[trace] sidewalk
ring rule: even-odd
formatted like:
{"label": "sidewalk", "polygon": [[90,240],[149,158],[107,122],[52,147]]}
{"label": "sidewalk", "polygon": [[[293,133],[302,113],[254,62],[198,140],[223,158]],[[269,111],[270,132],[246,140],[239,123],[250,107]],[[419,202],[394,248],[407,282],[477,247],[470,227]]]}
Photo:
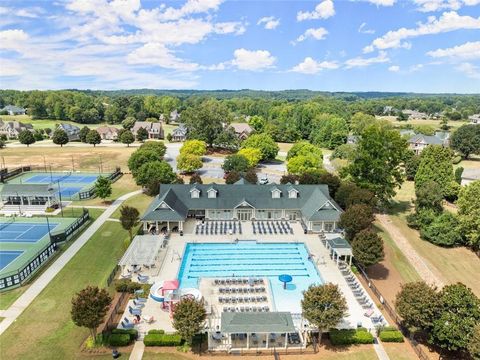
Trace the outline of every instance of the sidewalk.
{"label": "sidewalk", "polygon": [[143,191],[139,190],[124,195],[114,201],[110,207],[98,217],[96,221],[88,227],[85,231],[59,258],[45,270],[45,272],[35,280],[32,284],[9,308],[3,311],[2,315],[4,318],[0,323],[0,336],[33,301],[50,282],[87,242],[93,235],[110,217],[124,201],[133,196],[141,193]]}

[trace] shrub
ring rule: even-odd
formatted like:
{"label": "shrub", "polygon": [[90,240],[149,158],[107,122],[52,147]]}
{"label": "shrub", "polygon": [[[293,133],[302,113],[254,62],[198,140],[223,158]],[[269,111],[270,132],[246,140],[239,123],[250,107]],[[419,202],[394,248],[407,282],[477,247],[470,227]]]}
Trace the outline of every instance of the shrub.
{"label": "shrub", "polygon": [[145,346],[180,346],[182,343],[182,339],[180,335],[174,334],[158,334],[156,333],[152,334],[148,333],[144,338],[144,342]]}
{"label": "shrub", "polygon": [[462,158],[461,156],[455,156],[454,158],[453,156],[452,163],[455,164],[459,164],[461,162]]}
{"label": "shrub", "polygon": [[131,338],[129,334],[111,334],[108,339],[108,342],[110,346],[126,346],[130,344],[131,340]]}
{"label": "shrub", "polygon": [[153,330],[149,330],[148,333],[149,334],[165,334],[165,331],[162,329],[151,329]]}
{"label": "shrub", "polygon": [[369,344],[373,343],[374,339],[373,335],[365,329],[361,328],[359,329],[345,329],[339,330],[335,329],[331,329],[329,333],[330,338],[332,345],[340,345],[363,344]]}
{"label": "shrub", "polygon": [[115,287],[116,291],[120,292],[133,293],[137,290],[141,289],[142,285],[138,283],[134,282],[133,282],[129,279],[120,279],[115,282]]}
{"label": "shrub", "polygon": [[130,339],[130,341],[133,341],[137,339],[138,335],[138,330],[134,329],[113,329],[111,332],[111,334],[125,334],[129,335]]}
{"label": "shrub", "polygon": [[400,331],[396,330],[387,330],[383,329],[385,330],[380,331],[379,337],[382,342],[392,342],[399,343],[404,342],[404,338],[402,333]]}

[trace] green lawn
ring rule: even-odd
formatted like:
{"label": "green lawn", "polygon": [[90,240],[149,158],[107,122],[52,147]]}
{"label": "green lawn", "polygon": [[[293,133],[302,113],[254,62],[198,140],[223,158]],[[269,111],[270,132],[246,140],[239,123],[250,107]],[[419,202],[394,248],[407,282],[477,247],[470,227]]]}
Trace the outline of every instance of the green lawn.
{"label": "green lawn", "polygon": [[34,301],[6,331],[0,338],[2,345],[2,357],[6,359],[77,359],[83,356],[79,353],[80,346],[88,335],[88,330],[74,325],[70,318],[70,302],[73,295],[87,285],[93,285],[104,286],[108,276],[123,252],[123,239],[128,236],[119,223],[108,222],[103,225],[87,243],[61,271]]}
{"label": "green lawn", "polygon": [[[137,208],[141,216],[143,214],[153,199],[154,198],[143,193],[138,195],[133,196],[124,202],[123,205],[131,206]],[[115,218],[116,219],[120,218],[120,208],[119,208],[112,214],[111,218]]]}

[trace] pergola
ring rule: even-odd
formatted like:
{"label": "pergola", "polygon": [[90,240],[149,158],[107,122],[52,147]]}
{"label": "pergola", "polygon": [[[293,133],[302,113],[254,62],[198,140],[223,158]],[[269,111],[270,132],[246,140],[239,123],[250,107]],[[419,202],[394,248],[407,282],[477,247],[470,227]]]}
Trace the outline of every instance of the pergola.
{"label": "pergola", "polygon": [[40,206],[43,208],[57,203],[57,195],[55,190],[49,184],[4,184],[4,185],[0,193],[0,200],[6,205],[18,205],[19,207],[28,206]]}
{"label": "pergola", "polygon": [[338,263],[340,258],[343,256],[346,261],[348,257],[349,264],[351,265],[353,256],[351,246],[346,239],[339,237],[335,238],[326,240],[326,247],[330,252],[334,260]]}
{"label": "pergola", "polygon": [[[224,346],[228,349],[260,349],[296,347],[305,347],[305,340],[294,325],[292,317],[290,312],[274,312],[252,313],[230,312],[223,312],[221,315],[221,325],[219,330],[210,332],[208,341],[210,349],[219,346]],[[299,344],[294,345],[289,343],[289,334],[297,333],[301,340]]]}
{"label": "pergola", "polygon": [[155,264],[155,261],[162,246],[162,242],[158,236],[150,235],[139,235],[134,238],[132,242],[123,256],[120,260],[118,264],[123,267],[127,266],[140,265],[146,265],[150,266]]}

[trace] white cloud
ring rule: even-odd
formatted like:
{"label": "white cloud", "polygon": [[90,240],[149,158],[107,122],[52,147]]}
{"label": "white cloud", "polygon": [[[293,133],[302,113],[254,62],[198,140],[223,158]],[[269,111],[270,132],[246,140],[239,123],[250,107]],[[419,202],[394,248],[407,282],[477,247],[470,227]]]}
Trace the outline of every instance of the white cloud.
{"label": "white cloud", "polygon": [[239,69],[244,70],[259,71],[268,68],[273,67],[276,60],[276,58],[270,54],[270,52],[266,50],[247,50],[243,48],[234,51],[234,58],[230,63],[235,66]]}
{"label": "white cloud", "polygon": [[[170,7],[165,10],[162,16],[162,20],[176,20],[184,17],[188,15],[202,13],[207,12],[211,10],[216,11],[219,7],[223,0],[189,0],[180,8],[174,8]],[[116,0],[119,1],[123,0]]]}
{"label": "white cloud", "polygon": [[409,72],[412,73],[420,70],[424,68],[424,65],[422,64],[415,64],[417,65],[413,65],[409,68]]}
{"label": "white cloud", "polygon": [[375,32],[375,30],[371,29],[366,29],[367,22],[363,22],[358,29],[359,34],[360,33],[367,34],[374,34]]}
{"label": "white cloud", "polygon": [[219,23],[215,24],[214,29],[215,29],[215,33],[220,34],[231,34],[240,35],[246,32],[246,28],[243,23],[239,22],[222,22],[224,23]]}
{"label": "white cloud", "polygon": [[396,65],[393,65],[389,67],[388,70],[392,72],[396,72],[400,71],[400,67]]}
{"label": "white cloud", "polygon": [[20,29],[12,29],[8,30],[0,31],[0,49],[18,51],[20,51],[24,46],[29,37],[27,33]]}
{"label": "white cloud", "polygon": [[198,64],[187,62],[182,59],[177,58],[172,51],[167,48],[162,44],[158,43],[148,43],[137,49],[136,49],[127,56],[127,61],[129,64],[150,65],[155,65],[163,68],[186,71],[193,71],[198,68]]}
{"label": "white cloud", "polygon": [[403,40],[407,39],[427,35],[449,32],[461,29],[480,29],[480,17],[476,18],[469,16],[462,16],[453,11],[443,13],[438,19],[434,16],[429,17],[426,23],[419,23],[416,28],[401,28],[397,30],[388,32],[384,35],[376,39],[369,45],[364,48],[364,53],[372,52],[375,48],[381,50],[392,48],[410,48],[411,44]]}
{"label": "white cloud", "polygon": [[15,61],[10,59],[0,58],[0,77],[2,77],[17,76],[22,74],[24,70],[23,66],[17,61]]}
{"label": "white cloud", "polygon": [[480,41],[475,42],[468,42],[464,44],[449,48],[435,50],[427,52],[427,56],[428,55],[435,58],[449,58],[452,60],[465,60],[480,59]]}
{"label": "white cloud", "polygon": [[356,57],[345,61],[345,65],[347,69],[352,68],[369,66],[376,63],[382,63],[389,62],[390,60],[387,55],[385,51],[380,51],[378,55],[379,56],[368,58]]}
{"label": "white cloud", "polygon": [[280,24],[280,19],[278,19],[273,16],[268,16],[270,17],[262,17],[262,18],[258,20],[257,25],[259,25],[264,24],[264,28],[270,30],[276,29]]}
{"label": "white cloud", "polygon": [[414,4],[418,6],[416,10],[423,12],[432,12],[444,10],[458,10],[464,6],[474,6],[480,4],[480,0],[413,0]]}
{"label": "white cloud", "polygon": [[473,64],[466,62],[467,63],[462,63],[457,66],[456,69],[461,72],[462,72],[470,78],[475,79],[480,79],[480,71],[479,67]]}
{"label": "white cloud", "polygon": [[318,19],[326,19],[335,15],[334,4],[332,0],[323,0],[315,7],[314,11],[308,12],[310,11],[299,11],[297,14],[297,21],[311,20]]}
{"label": "white cloud", "polygon": [[396,2],[396,0],[365,0],[368,2],[377,6],[393,6]]}
{"label": "white cloud", "polygon": [[316,74],[325,69],[336,69],[340,66],[335,62],[325,61],[319,62],[310,57],[306,57],[303,62],[300,63],[292,68],[291,71],[306,74]]}
{"label": "white cloud", "polygon": [[297,38],[294,43],[297,42],[301,42],[309,38],[312,38],[316,40],[321,40],[325,39],[328,32],[325,28],[321,27],[316,29],[314,28],[307,29],[304,33]]}

